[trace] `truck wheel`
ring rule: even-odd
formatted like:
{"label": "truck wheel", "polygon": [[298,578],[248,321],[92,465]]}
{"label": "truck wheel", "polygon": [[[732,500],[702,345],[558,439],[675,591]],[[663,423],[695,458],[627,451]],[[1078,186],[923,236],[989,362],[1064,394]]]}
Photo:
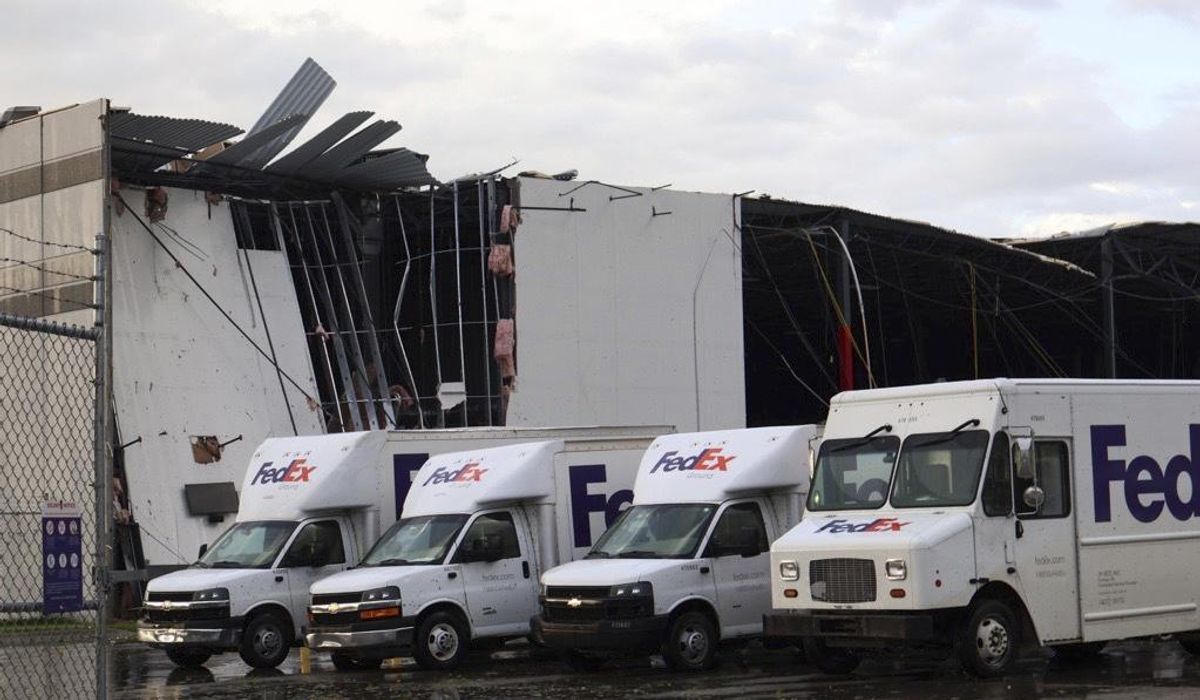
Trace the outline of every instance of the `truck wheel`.
{"label": "truck wheel", "polygon": [[822,672],[831,675],[847,675],[853,672],[861,663],[861,655],[852,649],[833,647],[828,646],[824,640],[815,638],[804,638],[801,646],[805,658]]}
{"label": "truck wheel", "polygon": [[1016,616],[1008,605],[998,600],[983,600],[971,608],[957,644],[957,652],[960,662],[966,671],[978,677],[997,677],[1009,671],[1017,658],[1020,639],[1020,632]]}
{"label": "truck wheel", "polygon": [[293,631],[291,624],[275,612],[264,612],[252,618],[245,626],[239,651],[239,655],[246,664],[255,668],[273,668],[281,664],[288,655],[292,641]]}
{"label": "truck wheel", "polygon": [[377,670],[382,666],[383,658],[368,658],[356,657],[344,652],[334,652],[331,657],[332,662],[335,668],[340,671]]}
{"label": "truck wheel", "polygon": [[709,668],[713,663],[717,639],[714,627],[708,616],[692,610],[679,616],[670,625],[662,649],[664,659],[670,668],[681,671],[700,671]]}
{"label": "truck wheel", "polygon": [[426,616],[418,626],[414,642],[414,656],[418,664],[425,669],[443,670],[452,668],[460,663],[467,649],[469,640],[465,624],[456,616],[444,611],[439,611]]}
{"label": "truck wheel", "polygon": [[168,658],[176,665],[183,668],[197,668],[201,666],[212,656],[211,652],[200,650],[177,648],[169,648],[165,650]]}
{"label": "truck wheel", "polygon": [[562,657],[569,667],[574,671],[581,673],[594,673],[599,671],[603,668],[607,661],[606,657],[591,655],[572,649],[563,653]]}

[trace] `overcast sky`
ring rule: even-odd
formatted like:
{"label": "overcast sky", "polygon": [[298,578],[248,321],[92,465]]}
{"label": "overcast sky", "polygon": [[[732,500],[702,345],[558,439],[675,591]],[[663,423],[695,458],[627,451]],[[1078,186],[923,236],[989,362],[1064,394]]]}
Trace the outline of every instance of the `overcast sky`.
{"label": "overcast sky", "polygon": [[207,118],[249,127],[306,56],[314,57],[339,83],[306,135],[353,109],[370,109],[405,126],[390,143],[429,153],[433,175],[445,179],[522,160],[516,169],[579,170],[582,177],[618,183],[721,192],[751,190],[809,202],[839,204],[985,235],[1038,235],[1126,220],[1196,220],[1200,215],[1200,2],[1193,0],[877,0],[626,2],[370,2],[314,0],[209,0],[201,6],[163,0],[152,3],[5,0],[0,34],[0,103],[58,106],[103,96],[142,113]]}

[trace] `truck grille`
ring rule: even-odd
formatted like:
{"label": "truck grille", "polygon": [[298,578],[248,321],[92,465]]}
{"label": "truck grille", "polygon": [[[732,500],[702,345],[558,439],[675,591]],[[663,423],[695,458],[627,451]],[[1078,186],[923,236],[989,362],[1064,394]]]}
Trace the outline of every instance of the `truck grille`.
{"label": "truck grille", "polygon": [[813,600],[831,603],[861,603],[876,601],[876,579],[873,560],[866,559],[834,558],[811,561],[810,567],[810,593]]}
{"label": "truck grille", "polygon": [[361,601],[363,596],[363,592],[353,592],[349,593],[317,594],[312,595],[311,603],[315,605],[334,603],[357,603]]}
{"label": "truck grille", "polygon": [[168,610],[146,609],[144,618],[151,623],[172,623],[198,621],[221,620],[230,619],[230,609],[227,605],[220,607],[210,607],[195,609],[176,609]]}
{"label": "truck grille", "polygon": [[149,592],[147,595],[147,600],[152,601],[167,601],[178,602],[191,601],[194,595],[193,592]]}
{"label": "truck grille", "polygon": [[[547,588],[546,596],[543,601],[543,617],[549,622],[596,622],[602,620],[612,620],[631,619],[653,615],[653,602],[650,597],[610,598],[610,587],[584,586],[553,586]],[[574,606],[570,601],[578,601]]]}
{"label": "truck grille", "polygon": [[590,599],[602,599],[607,597],[611,588],[607,586],[548,586],[546,594],[547,598],[559,598],[566,599],[578,597],[585,600]]}

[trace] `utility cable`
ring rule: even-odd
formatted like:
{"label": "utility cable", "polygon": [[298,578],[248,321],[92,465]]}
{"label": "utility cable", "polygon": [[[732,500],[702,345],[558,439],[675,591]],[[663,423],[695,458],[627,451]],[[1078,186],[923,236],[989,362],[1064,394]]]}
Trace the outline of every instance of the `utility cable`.
{"label": "utility cable", "polygon": [[[852,328],[837,300],[828,277],[811,236],[811,232],[807,229],[800,230],[808,240],[818,271],[829,301],[833,307],[840,324],[847,329]],[[867,371],[870,384],[874,387],[875,381],[868,362],[852,331],[849,337],[855,354],[863,364]]]}
{"label": "utility cable", "polygon": [[156,243],[174,262],[183,273],[252,347],[266,360],[298,391],[308,400],[310,405],[319,405],[318,401],[307,392],[285,371],[270,356],[230,315],[200,283],[194,275],[187,269],[176,255],[169,249],[146,223],[136,213],[128,204],[118,192],[117,197],[133,217],[152,238]]}

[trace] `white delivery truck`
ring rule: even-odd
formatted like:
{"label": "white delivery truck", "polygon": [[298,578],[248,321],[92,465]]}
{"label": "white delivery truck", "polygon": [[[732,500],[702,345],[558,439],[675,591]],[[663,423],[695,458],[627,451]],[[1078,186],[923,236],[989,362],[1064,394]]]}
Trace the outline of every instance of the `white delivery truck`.
{"label": "white delivery truck", "polygon": [[635,483],[633,503],[598,541],[585,559],[551,569],[542,576],[541,614],[534,621],[535,637],[549,647],[562,650],[572,667],[591,671],[615,655],[648,655],[660,650],[671,668],[697,671],[711,665],[719,641],[739,640],[762,634],[762,615],[770,609],[768,544],[799,520],[809,480],[811,452],[820,432],[816,425],[704,432],[663,436],[653,443],[642,458]]}
{"label": "white delivery truck", "polygon": [[[649,441],[661,428],[477,428],[417,431],[377,431],[268,439],[255,451],[244,478],[235,522],[188,568],[153,579],[148,585],[138,639],[164,649],[175,664],[201,665],[214,653],[237,649],[245,662],[256,667],[275,667],[287,656],[290,646],[302,640],[311,583],[356,564],[384,527],[395,521],[416,473],[431,455],[477,447],[519,443],[539,439],[573,441],[585,439]],[[608,464],[600,453],[574,463],[560,478],[575,546],[586,547],[616,516],[619,508],[631,501],[634,465]]]}
{"label": "white delivery truck", "polygon": [[572,472],[605,464],[610,485],[631,483],[641,453],[654,437],[616,434],[550,440],[432,456],[416,475],[399,520],[379,539],[355,569],[320,579],[311,586],[310,624],[306,640],[315,652],[331,652],[334,665],[341,670],[378,667],[384,658],[411,654],[423,668],[444,669],[457,665],[471,646],[486,646],[529,635],[531,617],[537,611],[538,575],[547,568],[586,553],[588,546],[580,535],[589,524],[571,503],[588,498],[611,519],[623,503],[580,494]]}
{"label": "white delivery truck", "polygon": [[767,636],[803,639],[810,659],[826,672],[850,672],[865,651],[886,652],[907,644],[953,648],[967,671],[984,677],[1009,670],[1023,645],[1048,645],[1071,654],[1092,651],[1114,639],[1173,634],[1190,650],[1200,651],[1200,572],[1200,382],[1000,379],[848,392],[833,399],[803,522],[771,546],[773,610],[766,618]]}

